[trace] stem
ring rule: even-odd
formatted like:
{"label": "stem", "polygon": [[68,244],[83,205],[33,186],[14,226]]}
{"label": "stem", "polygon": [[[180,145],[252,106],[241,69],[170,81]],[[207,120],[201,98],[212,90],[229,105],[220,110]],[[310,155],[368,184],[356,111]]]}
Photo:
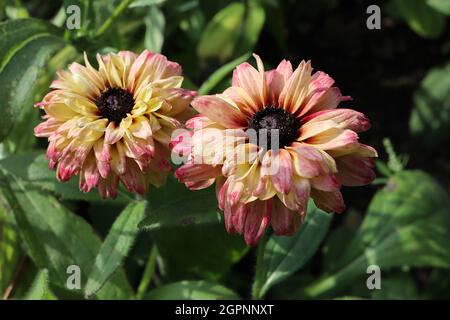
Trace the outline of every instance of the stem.
{"label": "stem", "polygon": [[156,262],[157,253],[157,249],[156,245],[153,245],[146,265],[142,278],[137,290],[137,297],[138,299],[142,299],[148,288],[152,280],[154,274]]}
{"label": "stem", "polygon": [[21,274],[23,271],[25,267],[27,259],[27,256],[23,256],[20,261],[18,266],[13,276],[12,280],[10,284],[6,289],[3,295],[2,299],[4,300],[8,300],[16,286]]}
{"label": "stem", "polygon": [[269,236],[267,231],[260,240],[257,251],[256,267],[255,272],[255,276],[252,288],[252,299],[256,300],[261,299],[261,290],[264,280],[265,274],[264,261],[264,255],[265,249]]}
{"label": "stem", "polygon": [[125,10],[133,0],[121,0],[123,1],[119,4],[111,15],[95,33],[93,38],[98,38],[102,36],[111,26],[115,21]]}

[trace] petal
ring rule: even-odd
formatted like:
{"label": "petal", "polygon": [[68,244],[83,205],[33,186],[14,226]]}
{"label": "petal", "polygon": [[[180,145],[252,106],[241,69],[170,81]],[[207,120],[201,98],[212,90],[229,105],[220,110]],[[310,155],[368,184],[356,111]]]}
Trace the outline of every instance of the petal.
{"label": "petal", "polygon": [[203,114],[213,121],[221,124],[227,128],[241,128],[246,127],[247,123],[245,116],[239,109],[233,106],[220,97],[211,95],[209,96],[203,96],[195,98],[191,105],[199,112]]}
{"label": "petal", "polygon": [[197,182],[201,181],[208,180],[215,178],[221,175],[221,166],[214,167],[209,165],[203,164],[196,164],[192,161],[189,161],[175,171],[175,177],[182,183],[188,183]]}
{"label": "petal", "polygon": [[329,191],[329,192],[338,190],[340,188],[340,184],[338,179],[337,179],[335,175],[330,173],[331,174],[324,174],[317,177],[315,177],[310,180],[311,182],[311,186],[316,189],[324,191]]}
{"label": "petal", "polygon": [[118,186],[119,178],[118,176],[114,174],[110,174],[105,178],[101,178],[99,182],[98,187],[99,192],[103,199],[104,198],[108,198],[108,197],[112,198],[116,198],[117,196],[117,190]]}
{"label": "petal", "polygon": [[311,195],[317,207],[327,212],[332,212],[341,213],[345,210],[345,206],[342,195],[339,191],[330,192],[322,191],[315,189],[311,189]]}
{"label": "petal", "polygon": [[291,188],[292,178],[292,166],[291,159],[290,155],[288,151],[284,149],[280,149],[279,152],[272,157],[272,165],[276,173],[271,175],[271,179],[275,189],[280,193],[287,194]]}
{"label": "petal", "polygon": [[312,145],[317,148],[325,150],[334,157],[341,156],[352,152],[359,147],[358,139],[358,135],[354,131],[348,130],[344,130],[336,128],[332,128],[311,138],[306,140],[305,142]]}
{"label": "petal", "polygon": [[[253,101],[253,105],[261,106],[265,106],[265,100],[266,90],[264,76],[264,72],[262,73],[246,62],[239,65],[234,69],[233,73],[232,82],[232,86],[239,87],[243,89]],[[258,56],[257,60],[259,69],[262,69],[262,64]]]}
{"label": "petal", "polygon": [[341,92],[340,92],[339,88],[335,87],[331,87],[333,88],[328,89],[315,103],[307,112],[311,114],[319,111],[324,110],[336,109],[340,102],[345,101],[351,100],[351,97],[347,96],[342,96]]}
{"label": "petal", "polygon": [[261,108],[260,104],[254,101],[246,91],[240,87],[236,86],[233,86],[228,88],[224,91],[222,95],[226,98],[233,101],[238,108],[247,116],[250,117]]}
{"label": "petal", "polygon": [[288,209],[279,199],[273,199],[273,209],[271,219],[271,225],[274,230],[275,234],[281,236],[288,235],[292,235],[296,233],[302,222],[303,218],[303,212],[299,212],[292,210]]}
{"label": "petal", "polygon": [[305,102],[306,102],[305,106],[303,107],[301,113],[298,115],[301,116],[305,114],[317,104],[317,103],[326,93],[332,86],[334,84],[334,80],[327,74],[321,71],[318,71],[312,75],[308,90],[308,96]]}
{"label": "petal", "polygon": [[278,198],[281,200],[286,207],[297,212],[302,213],[306,212],[307,205],[310,193],[311,186],[310,185],[310,180],[298,177],[294,177],[291,190],[288,194],[278,194]]}
{"label": "petal", "polygon": [[252,246],[257,244],[264,233],[269,224],[272,211],[272,200],[262,201],[256,201],[252,202],[249,204],[250,208],[245,220],[244,231],[244,237],[245,241],[248,245]]}
{"label": "petal", "polygon": [[279,100],[279,105],[291,113],[295,113],[299,110],[308,94],[308,85],[311,78],[311,73],[312,69],[309,60],[308,62],[302,61],[298,67],[287,81],[280,95]]}
{"label": "petal", "polygon": [[343,129],[348,129],[352,130],[356,132],[361,132],[366,131],[371,128],[370,121],[366,118],[364,114],[350,109],[336,109],[332,110],[325,110],[316,112],[308,116],[303,118],[301,122],[305,125],[308,124],[331,120],[336,123],[336,127]]}
{"label": "petal", "polygon": [[337,177],[342,184],[346,186],[361,186],[366,185],[370,183],[374,180],[376,176],[373,170],[374,166],[374,162],[373,158],[369,157],[363,157],[356,155],[352,154],[337,158],[336,159],[337,166],[338,170]]}

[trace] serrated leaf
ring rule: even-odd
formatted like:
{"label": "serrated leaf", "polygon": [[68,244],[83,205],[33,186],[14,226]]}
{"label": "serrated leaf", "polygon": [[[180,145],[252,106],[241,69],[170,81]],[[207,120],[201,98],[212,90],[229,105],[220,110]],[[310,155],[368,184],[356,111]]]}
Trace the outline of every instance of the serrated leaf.
{"label": "serrated leaf", "polygon": [[431,69],[423,80],[414,95],[414,104],[409,124],[410,130],[416,141],[420,142],[423,147],[430,148],[436,147],[450,138],[450,76],[450,63],[445,66]]}
{"label": "serrated leaf", "polygon": [[445,16],[431,7],[423,0],[393,0],[393,4],[396,11],[401,17],[401,18],[407,22],[411,29],[420,35],[427,38],[437,38],[444,32],[446,20]]}
{"label": "serrated leaf", "polygon": [[[64,288],[68,280],[67,268],[72,265],[80,266],[82,284],[84,284],[94,262],[101,243],[89,224],[80,217],[75,215],[63,206],[53,197],[41,191],[39,187],[30,187],[22,179],[7,172],[2,168],[2,174],[0,175],[1,189],[4,196],[12,208],[17,226],[29,254],[38,268],[45,268],[49,270],[50,281]],[[120,298],[124,299],[129,298],[132,294],[124,273],[119,271],[98,293],[97,297],[107,299]]]}
{"label": "serrated leaf", "polygon": [[296,272],[309,261],[311,257],[316,251],[326,234],[333,216],[317,208],[311,200],[308,205],[308,210],[305,221],[296,234],[290,237],[284,237],[272,236],[267,243],[264,253],[264,258],[262,267],[264,271],[264,276],[258,298],[263,297],[268,290],[274,285],[280,282]]}
{"label": "serrated leaf", "polygon": [[90,274],[85,290],[85,294],[88,298],[99,291],[105,283],[120,266],[122,264],[135,240],[139,230],[137,225],[142,219],[145,213],[146,201],[136,201],[129,204],[121,213],[112,226],[98,253],[93,267]]}
{"label": "serrated leaf", "polygon": [[2,117],[0,117],[0,141],[4,139],[13,126],[16,118],[21,112],[21,108],[31,108],[33,103],[33,93],[37,78],[40,70],[53,52],[64,43],[62,36],[62,30],[47,22],[36,19],[20,19],[0,23],[0,86],[2,89],[0,92],[0,99],[2,102]]}
{"label": "serrated leaf", "polygon": [[148,300],[219,300],[240,299],[238,295],[231,290],[221,285],[215,283],[204,281],[183,281],[179,282],[168,284],[149,291],[144,298]]}

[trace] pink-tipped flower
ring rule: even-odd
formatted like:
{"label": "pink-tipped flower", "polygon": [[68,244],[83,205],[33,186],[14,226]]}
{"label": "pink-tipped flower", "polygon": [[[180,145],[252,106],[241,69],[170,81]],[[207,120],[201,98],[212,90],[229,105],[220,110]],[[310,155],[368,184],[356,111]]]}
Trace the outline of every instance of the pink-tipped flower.
{"label": "pink-tipped flower", "polygon": [[79,187],[86,193],[96,186],[102,197],[116,197],[119,180],[131,191],[146,194],[149,183],[157,186],[162,184],[171,168],[168,159],[170,152],[168,147],[173,130],[180,126],[180,120],[188,118],[191,112],[189,106],[194,96],[193,92],[180,88],[182,81],[180,64],[166,60],[166,56],[145,51],[139,55],[126,51],[122,51],[117,54],[97,55],[98,69],[92,67],[85,54],[85,66],[73,62],[66,71],[62,70],[57,73],[57,78],[51,85],[52,89],[37,106],[44,110],[44,121],[35,128],[35,135],[39,137],[47,137],[49,142],[47,156],[51,168],[56,167],[56,176],[61,181],[66,181],[75,175],[79,175]]}
{"label": "pink-tipped flower", "polygon": [[191,105],[201,114],[190,119],[185,125],[191,130],[174,137],[172,141],[173,151],[188,161],[175,172],[178,179],[191,189],[202,189],[215,183],[219,208],[224,211],[225,222],[228,232],[243,234],[248,245],[255,245],[270,224],[277,235],[291,235],[297,231],[305,216],[308,200],[310,196],[318,207],[328,212],[342,212],[345,208],[340,189],[341,185],[350,186],[363,186],[374,180],[373,159],[377,154],[373,148],[358,142],[358,133],[369,129],[370,123],[363,114],[350,109],[337,109],[339,102],[351,99],[342,95],[331,77],[320,71],[312,73],[311,63],[302,61],[294,71],[289,61],[283,60],[275,70],[265,71],[261,59],[256,55],[257,69],[244,62],[233,71],[232,86],[220,94],[196,97]]}

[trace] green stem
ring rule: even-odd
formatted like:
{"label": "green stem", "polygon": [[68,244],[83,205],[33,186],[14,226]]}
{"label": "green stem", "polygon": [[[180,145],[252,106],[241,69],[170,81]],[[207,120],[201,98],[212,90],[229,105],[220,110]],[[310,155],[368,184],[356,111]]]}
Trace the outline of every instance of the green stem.
{"label": "green stem", "polygon": [[261,290],[264,280],[265,275],[264,260],[264,254],[266,246],[269,236],[267,231],[260,240],[257,251],[256,265],[255,272],[255,276],[252,288],[252,299],[256,300],[261,299]]}
{"label": "green stem", "polygon": [[121,0],[123,1],[119,4],[111,15],[95,33],[93,38],[98,38],[102,36],[111,26],[115,21],[126,9],[129,6],[133,0]]}
{"label": "green stem", "polygon": [[148,288],[152,280],[154,274],[156,262],[157,252],[157,247],[153,244],[146,266],[140,283],[137,290],[137,299],[142,299]]}

